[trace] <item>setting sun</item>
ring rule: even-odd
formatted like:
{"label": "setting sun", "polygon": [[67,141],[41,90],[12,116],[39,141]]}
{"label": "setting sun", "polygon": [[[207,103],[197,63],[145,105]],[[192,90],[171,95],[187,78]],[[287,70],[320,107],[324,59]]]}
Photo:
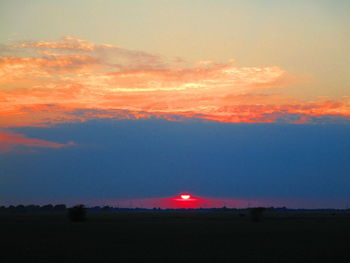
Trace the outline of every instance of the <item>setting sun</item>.
{"label": "setting sun", "polygon": [[190,199],[191,196],[188,194],[182,194],[180,195],[181,199],[186,200]]}

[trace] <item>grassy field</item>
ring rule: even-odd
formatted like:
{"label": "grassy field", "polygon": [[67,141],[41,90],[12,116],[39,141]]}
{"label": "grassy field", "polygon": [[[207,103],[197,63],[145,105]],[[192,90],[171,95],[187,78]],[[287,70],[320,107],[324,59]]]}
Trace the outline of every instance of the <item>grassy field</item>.
{"label": "grassy field", "polygon": [[86,222],[78,223],[69,222],[64,213],[9,213],[0,214],[1,237],[0,246],[2,258],[7,260],[1,262],[120,262],[247,262],[325,262],[350,263],[350,214],[345,212],[338,213],[290,212],[267,213],[262,222],[251,222],[248,217],[241,213],[228,211],[229,212],[129,212],[107,213],[89,213]]}

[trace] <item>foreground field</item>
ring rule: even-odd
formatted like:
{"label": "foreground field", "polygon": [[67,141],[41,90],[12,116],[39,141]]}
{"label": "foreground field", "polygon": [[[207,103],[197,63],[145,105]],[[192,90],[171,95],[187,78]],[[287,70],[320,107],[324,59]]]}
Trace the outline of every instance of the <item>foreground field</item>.
{"label": "foreground field", "polygon": [[86,222],[74,223],[68,221],[64,213],[48,214],[42,213],[24,214],[0,214],[1,237],[0,246],[3,262],[147,262],[290,262],[325,262],[350,263],[349,245],[350,237],[350,214],[345,212],[335,213],[288,212],[267,214],[262,222],[251,222],[244,213],[229,212],[130,212],[108,213],[90,213]]}

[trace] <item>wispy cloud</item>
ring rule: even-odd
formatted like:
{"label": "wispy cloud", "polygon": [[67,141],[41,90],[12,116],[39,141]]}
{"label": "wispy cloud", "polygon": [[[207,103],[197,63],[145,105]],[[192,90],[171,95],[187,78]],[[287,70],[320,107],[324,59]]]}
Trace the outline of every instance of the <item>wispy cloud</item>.
{"label": "wispy cloud", "polygon": [[65,36],[58,41],[26,41],[9,44],[2,44],[0,50],[4,55],[21,54],[37,54],[54,56],[73,54],[77,55],[82,54],[99,57],[103,60],[101,62],[114,68],[134,69],[155,68],[164,68],[166,65],[164,58],[158,55],[152,54],[146,52],[128,49],[108,44],[97,44],[69,36]]}

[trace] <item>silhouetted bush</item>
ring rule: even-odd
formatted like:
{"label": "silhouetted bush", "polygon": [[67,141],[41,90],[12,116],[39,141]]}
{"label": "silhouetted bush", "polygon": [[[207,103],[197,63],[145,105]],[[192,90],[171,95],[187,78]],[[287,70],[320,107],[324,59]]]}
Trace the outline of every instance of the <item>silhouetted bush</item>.
{"label": "silhouetted bush", "polygon": [[54,207],[52,204],[47,204],[49,205],[45,205],[41,206],[41,210],[44,211],[52,211]]}
{"label": "silhouetted bush", "polygon": [[261,207],[257,207],[255,208],[251,208],[249,212],[250,218],[253,222],[258,222],[263,220],[263,214],[266,209],[267,208]]}
{"label": "silhouetted bush", "polygon": [[111,207],[109,206],[104,206],[100,209],[104,212],[108,212],[111,211]]}
{"label": "silhouetted bush", "polygon": [[86,210],[84,206],[85,205],[77,205],[68,209],[68,217],[70,221],[75,222],[82,222],[86,220]]}
{"label": "silhouetted bush", "polygon": [[28,205],[25,207],[26,211],[31,212],[36,212],[40,210],[40,206],[38,205]]}
{"label": "silhouetted bush", "polygon": [[25,212],[25,208],[24,205],[17,205],[15,208],[16,212],[22,213]]}

